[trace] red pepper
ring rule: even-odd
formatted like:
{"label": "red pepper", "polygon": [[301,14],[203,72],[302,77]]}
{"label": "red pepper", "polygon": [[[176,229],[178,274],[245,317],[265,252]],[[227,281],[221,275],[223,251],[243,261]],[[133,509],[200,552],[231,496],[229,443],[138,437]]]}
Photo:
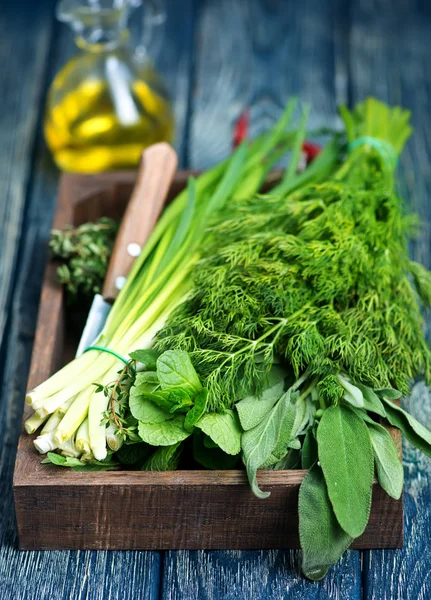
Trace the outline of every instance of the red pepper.
{"label": "red pepper", "polygon": [[321,146],[317,144],[311,142],[305,141],[302,146],[302,150],[305,156],[306,161],[307,165],[310,163],[319,155],[322,150]]}
{"label": "red pepper", "polygon": [[244,141],[247,137],[249,132],[250,114],[248,109],[244,109],[243,111],[237,120],[234,126],[233,141],[233,148],[235,148]]}
{"label": "red pepper", "polygon": [[[247,138],[249,133],[250,117],[249,109],[245,108],[235,123],[233,137],[233,148],[235,148]],[[307,165],[315,159],[322,150],[320,145],[307,141],[305,141],[302,146],[302,150]]]}

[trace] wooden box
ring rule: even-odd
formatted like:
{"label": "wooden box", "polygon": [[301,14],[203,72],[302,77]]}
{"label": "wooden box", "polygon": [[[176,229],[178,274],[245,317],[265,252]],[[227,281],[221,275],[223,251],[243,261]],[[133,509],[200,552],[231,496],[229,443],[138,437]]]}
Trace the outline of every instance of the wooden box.
{"label": "wooden box", "polygon": [[[269,498],[260,501],[251,493],[244,471],[208,471],[202,470],[167,472],[116,471],[87,473],[41,464],[41,457],[34,449],[31,437],[23,433],[20,437],[14,475],[14,493],[20,549],[275,549],[299,547],[297,505],[299,487],[306,471],[265,471],[258,474],[260,486],[271,493]],[[58,205],[53,226],[60,229],[67,224],[78,224],[105,215],[120,219],[135,179],[134,173],[121,172],[90,176],[64,174],[61,180]],[[28,386],[32,389],[72,357],[77,335],[68,330],[62,291],[55,279],[55,266],[48,264],[45,275]],[[391,499],[375,482],[371,517],[365,533],[353,543],[353,548],[388,548],[401,547],[403,542],[403,502]],[[172,197],[185,186],[188,173],[179,172],[172,188]],[[400,433],[393,431],[397,444],[401,446]]]}

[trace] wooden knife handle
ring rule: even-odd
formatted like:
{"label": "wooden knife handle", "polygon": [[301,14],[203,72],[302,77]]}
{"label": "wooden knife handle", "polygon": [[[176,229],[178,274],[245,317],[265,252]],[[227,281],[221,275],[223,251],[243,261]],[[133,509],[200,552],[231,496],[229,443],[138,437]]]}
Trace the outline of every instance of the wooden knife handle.
{"label": "wooden knife handle", "polygon": [[178,160],[174,149],[168,144],[163,142],[151,146],[143,151],[136,183],[126,209],[116,240],[105,279],[102,294],[106,301],[113,301],[122,287],[135,259],[139,254],[151,233],[162,209],[164,204],[177,168]]}

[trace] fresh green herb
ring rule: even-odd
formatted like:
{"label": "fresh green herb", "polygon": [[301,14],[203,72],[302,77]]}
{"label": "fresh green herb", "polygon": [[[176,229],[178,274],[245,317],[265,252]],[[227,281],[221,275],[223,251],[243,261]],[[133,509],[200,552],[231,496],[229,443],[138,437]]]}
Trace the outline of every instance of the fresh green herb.
{"label": "fresh green herb", "polygon": [[190,434],[184,427],[185,416],[178,415],[169,420],[165,420],[161,422],[155,422],[145,423],[141,421],[139,422],[138,429],[139,435],[143,441],[154,446],[170,446],[187,438]]}
{"label": "fresh green herb", "polygon": [[371,498],[374,469],[373,451],[369,432],[364,422],[347,406],[341,404],[327,408],[324,412],[317,429],[318,454],[332,506],[338,521],[344,531],[354,538],[362,534],[367,524],[371,507]]}
{"label": "fresh green herb", "polygon": [[62,230],[52,230],[50,245],[54,258],[62,262],[57,269],[57,276],[59,281],[65,288],[68,300],[70,303],[90,301],[95,293],[100,293],[118,228],[118,223],[106,217],[102,217],[97,222],[84,224],[75,228],[67,227]]}
{"label": "fresh green herb", "polygon": [[299,532],[302,551],[302,569],[306,577],[313,580],[320,580],[325,576],[329,567],[339,560],[352,541],[351,537],[341,528],[336,518],[329,499],[324,477],[322,471],[316,463],[308,472],[300,488],[299,495]]}
{"label": "fresh green herb", "polygon": [[[239,455],[232,455],[222,451],[216,443],[214,442],[207,436],[198,430],[195,430],[193,437],[193,456],[195,461],[207,469],[216,470],[234,469],[238,464],[239,460]],[[210,441],[212,445],[208,446]]]}
{"label": "fresh green herb", "polygon": [[392,438],[387,429],[376,423],[367,423],[373,449],[378,480],[383,489],[394,499],[399,499],[402,492],[404,476],[403,475],[403,467],[399,455],[398,450]]}
{"label": "fresh green herb", "polygon": [[[412,379],[421,376],[431,384],[431,352],[424,338],[421,310],[431,302],[431,274],[408,257],[408,239],[415,233],[416,219],[407,213],[395,190],[395,163],[411,131],[408,113],[370,98],[352,111],[341,108],[348,144],[345,156],[338,134],[302,174],[297,174],[299,151],[307,128],[304,114],[298,132],[285,132],[295,107],[292,101],[273,130],[249,145],[242,144],[230,158],[190,184],[166,210],[137,261],[108,318],[100,341],[126,356],[132,348],[131,361],[121,372],[110,355],[82,356],[27,395],[37,414],[28,426],[32,431],[47,420],[35,444],[42,451],[59,449],[52,461],[78,469],[87,465],[104,468],[109,446],[119,460],[130,444],[156,450],[143,466],[145,470],[177,469],[182,448],[193,449],[194,460],[206,468],[234,468],[242,457],[253,493],[261,499],[270,495],[257,486],[258,469],[309,468],[299,491],[300,540],[303,551],[303,572],[312,579],[320,579],[368,524],[374,471],[386,492],[396,499],[402,493],[402,469],[392,437],[376,420],[399,427],[411,442],[431,457],[431,433],[393,402],[408,392]],[[288,149],[292,159],[279,185],[263,197],[256,194],[267,172]]]}
{"label": "fresh green herb", "polygon": [[183,445],[180,441],[175,444],[159,448],[155,451],[142,467],[142,470],[147,471],[172,471],[178,468],[179,463],[183,449]]}

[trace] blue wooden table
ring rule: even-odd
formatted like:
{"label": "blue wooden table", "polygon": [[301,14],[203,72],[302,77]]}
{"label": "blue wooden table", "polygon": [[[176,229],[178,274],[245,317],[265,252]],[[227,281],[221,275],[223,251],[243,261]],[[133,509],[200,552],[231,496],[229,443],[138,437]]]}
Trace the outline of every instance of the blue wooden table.
{"label": "blue wooden table", "polygon": [[[405,487],[405,548],[397,551],[348,552],[322,583],[310,583],[301,578],[297,551],[249,552],[21,552],[17,550],[11,482],[49,231],[55,203],[58,175],[46,151],[40,131],[45,91],[52,77],[74,49],[71,34],[54,20],[54,0],[0,1],[0,493],[0,597],[5,600],[115,599],[259,599],[313,598],[431,600],[431,462],[404,443]],[[177,146],[183,166],[206,168],[230,152],[232,124],[245,105],[251,109],[253,135],[274,121],[290,94],[312,102],[311,126],[337,126],[336,105],[343,102],[351,104],[371,94],[391,103],[400,103],[411,110],[416,131],[405,152],[400,169],[403,193],[424,222],[420,238],[411,250],[416,259],[430,267],[431,165],[431,4],[426,0],[165,0],[169,17],[150,42],[150,52],[167,79],[175,97],[178,128]],[[431,428],[431,395],[420,382],[407,402],[410,411]]]}

